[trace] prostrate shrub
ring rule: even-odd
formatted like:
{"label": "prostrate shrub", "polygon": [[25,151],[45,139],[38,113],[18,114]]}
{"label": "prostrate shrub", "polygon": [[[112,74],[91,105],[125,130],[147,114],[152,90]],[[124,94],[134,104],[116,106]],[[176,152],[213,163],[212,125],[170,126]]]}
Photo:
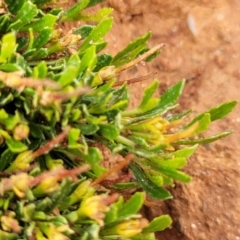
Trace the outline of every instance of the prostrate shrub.
{"label": "prostrate shrub", "polygon": [[[0,175],[0,239],[59,240],[71,239],[76,240],[109,239],[155,239],[154,233],[170,226],[171,218],[165,215],[156,218],[150,223],[138,213],[145,201],[145,193],[152,198],[161,200],[173,198],[165,186],[174,186],[174,180],[189,182],[192,178],[180,170],[187,164],[187,159],[194,151],[199,143],[208,143],[229,135],[230,131],[205,138],[196,137],[208,128],[211,122],[222,118],[230,112],[236,104],[235,101],[224,103],[197,116],[190,122],[185,125],[183,119],[190,114],[190,110],[177,114],[170,111],[177,107],[177,101],[183,89],[185,81],[181,81],[169,89],[159,98],[152,97],[160,85],[156,79],[144,90],[143,97],[136,109],[128,109],[129,99],[128,84],[133,83],[135,79],[123,82],[117,81],[117,75],[144,60],[151,60],[159,53],[162,45],[147,49],[147,42],[152,34],[148,33],[132,42],[115,56],[101,52],[107,44],[103,38],[110,29],[113,21],[109,15],[113,9],[104,8],[92,15],[87,14],[84,9],[102,1],[96,0],[82,0],[66,11],[60,8],[61,2],[46,0],[6,0],[0,3],[0,32],[1,36],[0,49]],[[109,170],[101,166],[103,155],[100,149],[95,146],[100,143],[110,149],[112,153],[122,155],[124,160]],[[64,35],[60,27],[62,22],[79,20],[90,23],[99,22],[95,25],[82,25]],[[117,181],[106,181],[107,176],[127,165],[135,177],[121,178]],[[120,194],[129,189],[136,193],[126,200]]]}

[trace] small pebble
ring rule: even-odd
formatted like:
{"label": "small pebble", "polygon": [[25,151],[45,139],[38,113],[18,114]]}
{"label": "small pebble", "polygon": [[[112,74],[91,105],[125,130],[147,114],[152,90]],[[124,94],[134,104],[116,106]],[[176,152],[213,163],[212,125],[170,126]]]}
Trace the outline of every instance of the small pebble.
{"label": "small pebble", "polygon": [[194,230],[195,229],[198,227],[193,223],[192,222],[191,226]]}

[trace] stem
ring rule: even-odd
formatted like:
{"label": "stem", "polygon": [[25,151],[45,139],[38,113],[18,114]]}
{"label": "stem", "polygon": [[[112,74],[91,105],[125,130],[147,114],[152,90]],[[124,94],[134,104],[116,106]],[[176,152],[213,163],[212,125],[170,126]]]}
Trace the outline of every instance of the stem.
{"label": "stem", "polygon": [[94,186],[100,183],[110,175],[113,173],[115,173],[122,169],[127,165],[128,165],[130,161],[134,158],[134,155],[133,154],[129,154],[125,159],[118,164],[114,166],[114,167],[110,169],[106,172],[104,173],[93,182],[92,183],[91,185]]}
{"label": "stem", "polygon": [[[53,65],[59,63],[57,62],[61,63],[61,61],[63,61],[66,59],[64,58],[59,58],[61,59],[51,60],[47,61],[45,60],[46,65]],[[31,66],[35,66],[42,62],[42,60],[38,61],[36,61],[28,62],[28,65]]]}
{"label": "stem", "polygon": [[153,76],[157,73],[155,72],[153,73],[151,73],[145,76],[143,76],[139,77],[126,80],[120,81],[118,81],[113,85],[114,87],[123,85],[125,83],[129,84],[127,85],[131,84],[147,80],[153,77],[155,77]]}
{"label": "stem", "polygon": [[121,143],[127,146],[132,148],[135,147],[135,143],[132,141],[124,137],[119,135],[115,140],[116,141],[119,143]]}
{"label": "stem", "polygon": [[154,47],[134,60],[121,66],[117,68],[116,69],[116,74],[119,73],[120,73],[137,65],[137,64],[150,56],[161,49],[165,44],[161,43],[163,44],[160,44]]}

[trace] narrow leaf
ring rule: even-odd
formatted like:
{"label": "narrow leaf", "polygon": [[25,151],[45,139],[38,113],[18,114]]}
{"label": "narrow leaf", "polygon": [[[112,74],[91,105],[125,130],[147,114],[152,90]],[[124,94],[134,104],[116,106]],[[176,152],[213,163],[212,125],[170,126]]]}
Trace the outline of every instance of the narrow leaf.
{"label": "narrow leaf", "polygon": [[83,0],[79,2],[74,5],[69,9],[66,11],[65,12],[61,19],[61,21],[69,21],[78,20],[78,19],[80,12],[81,11],[85,8],[86,8],[90,1],[91,0]]}
{"label": "narrow leaf", "polygon": [[148,226],[143,229],[143,233],[148,233],[162,231],[167,228],[172,224],[172,220],[170,216],[168,215],[163,215],[158,217],[157,217],[152,220]]}
{"label": "narrow leaf", "polygon": [[175,169],[179,169],[183,167],[187,164],[187,162],[186,158],[182,157],[177,158],[171,159],[164,161],[159,161],[159,165],[163,166],[163,167]]}
{"label": "narrow leaf", "polygon": [[204,138],[184,140],[178,141],[179,142],[174,142],[174,145],[186,145],[203,144],[208,144],[225,137],[231,134],[233,132],[231,131],[226,131],[228,132],[223,132],[217,135],[212,136]]}
{"label": "narrow leaf", "polygon": [[100,3],[106,0],[90,0],[87,7],[90,7]]}
{"label": "narrow leaf", "polygon": [[119,211],[118,216],[119,217],[126,217],[130,215],[135,214],[140,210],[144,202],[144,197],[145,199],[144,193],[137,192],[127,201]]}
{"label": "narrow leaf", "polygon": [[172,105],[175,104],[178,99],[182,93],[185,84],[185,80],[183,80],[181,81],[175,85],[167,89],[165,93],[161,96],[159,106],[158,104],[157,108],[164,109],[167,107]]}
{"label": "narrow leaf", "polygon": [[26,145],[21,142],[14,139],[8,139],[7,138],[6,143],[10,150],[14,153],[19,153],[27,150],[29,148]]}
{"label": "narrow leaf", "polygon": [[81,37],[81,39],[84,39],[89,36],[90,32],[95,28],[95,26],[89,25],[85,25],[80,27],[76,29],[75,29],[73,33],[75,34],[79,34]]}
{"label": "narrow leaf", "polygon": [[97,13],[90,15],[91,14],[80,13],[78,19],[79,20],[85,21],[88,22],[99,22],[108,17],[113,11],[113,9],[111,8],[104,8],[100,9]]}
{"label": "narrow leaf", "polygon": [[152,167],[155,170],[169,177],[182,182],[187,182],[191,181],[192,177],[182,172],[175,169],[173,169],[162,166],[155,164],[150,161],[148,161],[148,165]]}
{"label": "narrow leaf", "polygon": [[46,28],[39,32],[39,33],[35,39],[33,43],[33,46],[31,47],[38,49],[42,47],[50,40],[52,32],[52,29],[47,27],[48,28]]}
{"label": "narrow leaf", "polygon": [[172,196],[168,191],[161,187],[159,187],[149,180],[142,170],[138,169],[140,168],[136,166],[132,164],[131,163],[130,168],[138,181],[139,186],[143,188],[149,196],[155,199],[162,199],[160,200],[171,199],[172,197]]}
{"label": "narrow leaf", "polygon": [[15,17],[15,21],[16,23],[19,19],[21,22],[21,26],[23,26],[31,22],[31,21],[38,13],[38,8],[32,2],[28,1],[26,1],[21,8],[17,14],[16,19]]}
{"label": "narrow leaf", "polygon": [[5,0],[4,2],[6,3],[9,11],[13,14],[17,14],[17,13],[22,7],[25,1],[26,0],[16,0],[18,1],[14,0]]}
{"label": "narrow leaf", "polygon": [[29,24],[25,26],[20,28],[20,30],[24,32],[27,31],[28,31],[29,28],[31,28],[36,32],[42,31],[45,27],[52,29],[54,26],[56,22],[57,18],[58,17],[51,14],[47,14],[43,16],[43,17],[36,21],[32,22]]}
{"label": "narrow leaf", "polygon": [[100,129],[100,133],[103,134],[101,135],[110,140],[114,140],[120,133],[119,129],[116,126],[112,125],[101,124],[99,125]]}
{"label": "narrow leaf", "polygon": [[198,146],[198,144],[195,145],[191,147],[187,147],[176,151],[172,153],[176,158],[179,157],[188,158],[194,153]]}
{"label": "narrow leaf", "polygon": [[156,80],[155,80],[144,90],[144,94],[141,102],[139,106],[139,108],[142,108],[147,105],[152,96],[155,92],[159,86],[159,82]]}
{"label": "narrow leaf", "polygon": [[86,39],[82,44],[79,49],[80,54],[81,53],[85,51],[88,47],[98,42],[108,33],[111,28],[112,24],[112,18],[107,18],[101,22],[91,31],[89,35]]}
{"label": "narrow leaf", "polygon": [[231,102],[226,102],[207,111],[197,116],[188,124],[183,128],[187,128],[192,125],[196,122],[203,117],[204,114],[209,113],[210,115],[211,121],[214,121],[222,118],[229,114],[233,109],[236,106],[237,102],[238,101],[229,101]]}
{"label": "narrow leaf", "polygon": [[5,35],[4,35],[2,39],[1,50],[1,56],[3,59],[7,59],[10,58],[15,51],[16,49],[16,38],[14,33],[9,33]]}
{"label": "narrow leaf", "polygon": [[11,149],[7,149],[1,154],[0,163],[0,171],[3,171],[7,166],[9,164],[14,160],[15,154],[11,151],[9,150]]}
{"label": "narrow leaf", "polygon": [[135,59],[138,55],[146,46],[146,44],[151,35],[151,33],[149,32],[143,36],[138,38],[134,41],[132,42],[125,48],[117,54],[114,58],[112,62],[112,65],[114,65],[117,67],[129,62],[130,62]]}

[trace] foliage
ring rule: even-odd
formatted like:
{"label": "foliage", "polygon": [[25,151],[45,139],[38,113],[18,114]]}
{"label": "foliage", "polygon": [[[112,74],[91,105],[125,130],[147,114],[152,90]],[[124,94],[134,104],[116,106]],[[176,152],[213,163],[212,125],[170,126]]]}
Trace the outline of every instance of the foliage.
{"label": "foliage", "polygon": [[[182,92],[185,82],[181,81],[167,90],[161,97],[156,98],[152,96],[160,85],[156,79],[145,89],[142,100],[137,108],[128,110],[129,101],[128,82],[117,82],[117,75],[144,60],[148,61],[159,54],[162,44],[149,50],[146,44],[152,33],[148,33],[132,42],[115,56],[101,52],[107,44],[103,38],[111,28],[112,19],[109,15],[113,9],[103,8],[93,15],[88,14],[83,10],[102,1],[96,0],[83,0],[64,11],[61,7],[61,2],[49,0],[7,0],[1,2],[0,29],[1,40],[0,45],[0,169],[1,173],[0,192],[0,239],[75,239],[83,240],[92,239],[155,239],[154,233],[170,226],[171,218],[165,215],[156,218],[150,223],[138,213],[145,200],[145,192],[152,198],[162,200],[172,198],[171,193],[164,187],[168,185],[173,186],[175,180],[187,182],[192,178],[181,170],[199,143],[208,143],[229,135],[230,131],[204,138],[196,137],[207,129],[211,122],[222,118],[232,111],[236,103],[235,101],[224,103],[205,112],[196,117],[189,124],[184,124],[183,120],[191,111],[178,114],[169,112],[177,107],[177,101]],[[109,174],[127,164],[136,178],[109,184],[103,189],[97,187]],[[113,154],[120,154],[125,158],[116,168],[106,169],[100,164],[103,159],[102,151],[94,145],[101,143],[110,149]],[[66,34],[61,31],[61,22],[81,20],[90,23],[97,22],[96,26],[87,24],[72,30]],[[136,193],[126,200],[118,193],[133,189]]]}

